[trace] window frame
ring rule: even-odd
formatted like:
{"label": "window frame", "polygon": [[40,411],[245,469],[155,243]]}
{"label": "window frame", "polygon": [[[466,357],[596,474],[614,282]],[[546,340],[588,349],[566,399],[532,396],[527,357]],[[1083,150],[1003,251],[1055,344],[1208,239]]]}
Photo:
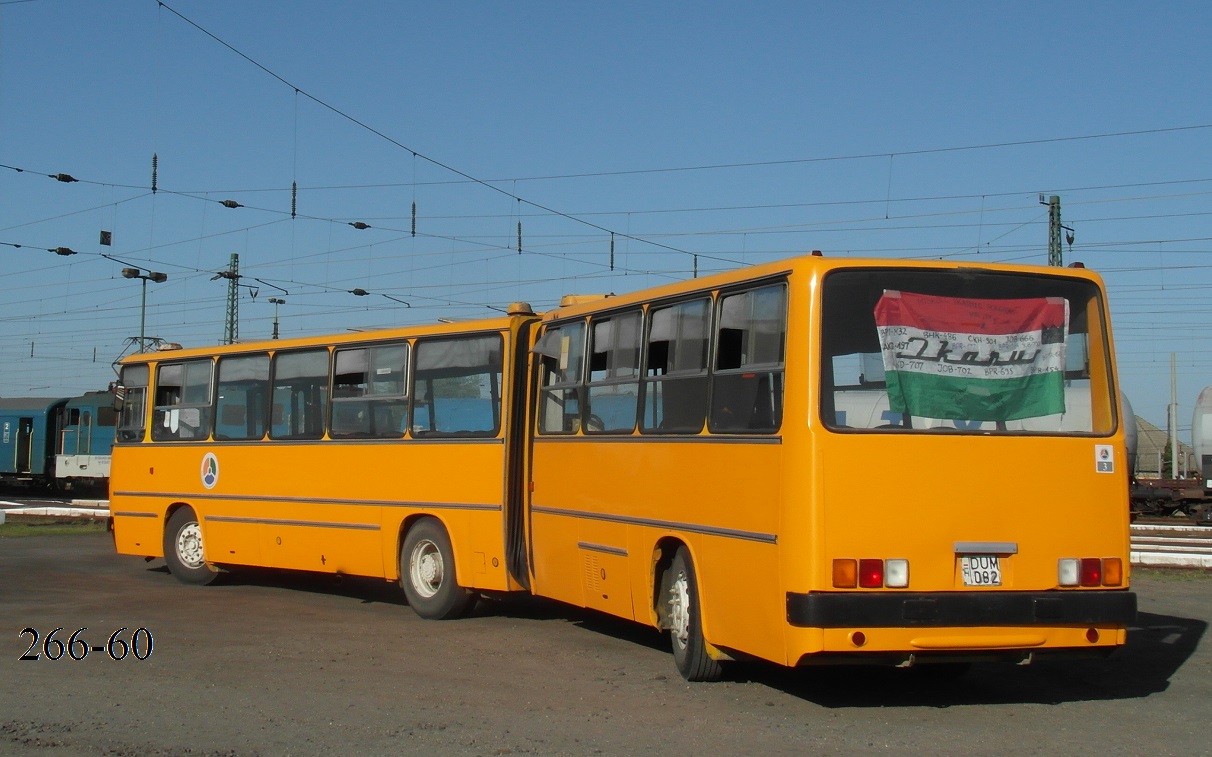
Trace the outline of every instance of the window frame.
{"label": "window frame", "polygon": [[[427,336],[416,339],[412,344],[408,391],[409,395],[408,436],[417,439],[459,439],[496,438],[502,433],[504,413],[505,338],[499,331]],[[449,414],[458,411],[451,407],[444,408],[440,416],[436,414],[438,402],[463,399],[486,399],[482,397],[462,397],[457,394],[439,394],[435,390],[458,386],[457,380],[470,378],[475,376],[487,377],[489,409],[491,413],[491,429],[475,428],[458,429],[437,427],[458,416]],[[440,343],[475,342],[493,342],[486,352],[489,362],[472,365],[440,365],[440,361],[431,367],[425,363],[426,351]],[[448,354],[445,359],[462,360],[462,356]],[[480,371],[458,369],[478,368],[489,369]],[[485,386],[479,383],[476,390],[482,390]],[[426,422],[421,423],[422,408]]]}
{"label": "window frame", "polygon": [[[613,311],[588,318],[588,337],[586,349],[586,367],[584,375],[584,408],[582,418],[582,430],[587,434],[598,435],[602,434],[625,435],[634,433],[639,423],[642,405],[641,397],[643,370],[642,361],[646,321],[644,307],[638,306]],[[613,396],[631,398],[632,409],[630,425],[607,425],[606,418],[594,411],[595,394],[598,399]],[[612,325],[609,336],[610,345],[608,350],[597,353],[597,327]],[[594,354],[602,354],[606,363],[599,378],[595,378]],[[633,365],[629,366],[618,361],[618,355],[634,351]],[[635,328],[630,333],[619,327],[624,319],[634,320],[634,327],[626,323],[627,329]],[[618,388],[634,388],[634,395],[617,393]],[[635,341],[633,346],[621,341],[633,334]]]}
{"label": "window frame", "polygon": [[[410,379],[412,363],[412,344],[405,340],[348,345],[338,345],[333,349],[328,429],[329,437],[335,439],[403,439],[410,424]],[[381,375],[382,366],[377,359],[402,348],[402,363],[394,380],[398,392],[374,392],[375,382],[375,375]],[[362,381],[355,384],[340,381],[340,377],[358,375],[353,371],[342,372],[342,358],[359,352],[363,354],[364,367],[361,373]],[[338,422],[339,417],[360,409],[367,425],[365,432],[359,429],[346,430],[343,421]],[[386,423],[383,428],[378,428],[379,412],[385,408],[390,416],[393,409],[402,410],[393,423]],[[360,393],[340,394],[342,387],[358,387]]]}
{"label": "window frame", "polygon": [[[328,346],[315,347],[305,347],[274,352],[271,361],[269,392],[269,420],[267,436],[272,441],[305,441],[322,439],[325,435],[328,415],[328,406],[331,394],[332,349]],[[313,381],[299,381],[286,385],[280,385],[279,373],[282,361],[304,356],[314,356],[322,353],[326,359],[323,374],[311,373],[300,374],[296,379],[322,378],[323,384]],[[282,418],[287,430],[277,434],[274,430],[280,419],[276,412],[279,406],[279,389],[288,389],[291,413],[287,421],[286,408],[282,407]],[[299,411],[303,412],[301,424],[296,424],[295,417]],[[317,399],[320,407],[313,407]],[[301,402],[295,401],[302,396]]]}
{"label": "window frame", "polygon": [[[828,272],[821,282],[820,315],[820,344],[814,347],[820,362],[820,398],[814,411],[829,432],[841,434],[893,433],[898,434],[939,432],[986,436],[1064,436],[1105,437],[1113,434],[1118,423],[1114,376],[1111,367],[1106,292],[1098,283],[1082,277],[1018,271],[936,269],[924,267],[841,268]],[[846,312],[848,308],[872,309],[878,293],[887,289],[959,299],[1009,299],[1060,297],[1069,303],[1068,333],[1070,350],[1077,348],[1090,361],[1074,371],[1067,362],[1063,380],[1067,399],[1089,393],[1088,405],[1060,414],[1003,421],[928,418],[892,411],[887,398],[872,400],[861,395],[887,393],[877,339],[870,340],[876,351],[865,349],[830,324],[841,322],[864,324]],[[853,364],[843,377],[838,375],[846,360],[861,363],[856,381]],[[878,372],[873,378],[865,369],[864,355]],[[1085,419],[1085,428],[1065,427]],[[1087,381],[1090,387],[1073,391]]]}
{"label": "window frame", "polygon": [[[213,424],[215,360],[210,356],[161,361],[156,364],[152,410],[151,437],[154,442],[163,443],[201,441],[209,440]],[[177,368],[182,372],[177,384],[167,383],[170,379],[164,374]],[[171,396],[163,394],[170,386],[177,386],[179,394]],[[204,370],[206,378],[204,383],[197,381],[200,368]],[[205,387],[205,392],[199,392],[199,387]]]}
{"label": "window frame", "polygon": [[[679,299],[654,302],[648,307],[642,341],[642,379],[639,432],[647,435],[698,434],[704,430],[710,404],[711,364],[713,343],[714,299],[710,291]],[[653,374],[653,334],[660,313],[677,311],[698,304],[702,309],[701,324],[702,330],[699,367],[693,369],[675,368],[660,374]],[[690,412],[683,411],[684,422],[669,424],[669,409],[676,403],[668,403],[663,399],[672,385],[684,389],[692,383],[701,385],[694,393],[681,392],[674,397],[687,397],[701,392],[702,403],[682,403]],[[670,339],[660,340],[668,344],[665,360],[666,366],[677,363],[682,350],[681,346],[692,340],[682,338],[686,318],[674,316],[672,323],[673,332]],[[660,421],[655,416],[659,394],[662,411]],[[672,348],[672,357],[667,353]]]}
{"label": "window frame", "polygon": [[[537,340],[533,351],[540,355],[539,365],[537,427],[537,435],[574,435],[582,428],[584,404],[584,378],[586,371],[587,342],[589,329],[586,317],[545,324],[542,333]],[[577,330],[577,348],[574,353],[569,339],[570,348],[566,351],[561,348],[553,354],[549,343],[544,343],[563,330],[573,327]],[[553,410],[559,412],[558,430],[550,423]],[[556,375],[559,369],[565,372],[562,380],[548,381],[548,377]],[[563,412],[570,402],[575,404],[575,413]],[[575,358],[575,375],[569,376]],[[556,368],[551,367],[554,360]]]}
{"label": "window frame", "polygon": [[[782,427],[786,388],[785,383],[786,361],[789,326],[790,287],[785,277],[774,280],[754,281],[738,286],[723,288],[716,294],[712,325],[713,344],[711,362],[711,381],[707,428],[711,434],[777,435]],[[734,297],[748,296],[755,297],[763,291],[781,290],[780,308],[781,323],[777,360],[745,360],[743,351],[737,364],[724,368],[720,367],[725,347],[722,333],[725,329],[724,312],[727,302]],[[746,383],[755,378],[752,402],[746,403],[744,396],[750,390]],[[747,413],[732,408],[738,401],[751,406]],[[768,407],[758,407],[764,391],[770,401]],[[738,349],[745,347],[744,334],[747,330],[758,333],[756,328],[744,329]],[[769,422],[762,422],[762,411],[769,411]],[[729,384],[740,384],[737,389],[722,390]],[[758,319],[749,317],[748,322],[757,323]],[[751,305],[748,310],[751,315],[756,309]],[[763,388],[762,379],[768,380]]]}
{"label": "window frame", "polygon": [[[215,441],[257,441],[265,439],[269,433],[270,421],[271,395],[270,389],[271,381],[272,356],[267,352],[221,355],[216,362],[215,375],[215,402],[214,437]],[[241,380],[231,380],[225,383],[223,379],[224,367],[238,361],[248,362],[264,360],[264,378],[256,377],[242,381],[259,383],[259,387],[252,387],[259,389],[260,405],[260,412],[253,415],[248,399],[250,395],[248,391],[244,392],[245,401],[241,403],[224,403],[223,396],[224,386],[240,384]],[[243,421],[247,430],[250,417],[257,418],[261,431],[259,435],[234,436],[220,432],[223,411],[228,407],[242,407],[246,415]]]}
{"label": "window frame", "polygon": [[[116,420],[116,439],[121,442],[143,442],[147,436],[147,420],[149,409],[147,399],[150,384],[151,366],[145,363],[124,364],[119,379],[123,392],[120,411]],[[136,376],[142,372],[141,378]]]}

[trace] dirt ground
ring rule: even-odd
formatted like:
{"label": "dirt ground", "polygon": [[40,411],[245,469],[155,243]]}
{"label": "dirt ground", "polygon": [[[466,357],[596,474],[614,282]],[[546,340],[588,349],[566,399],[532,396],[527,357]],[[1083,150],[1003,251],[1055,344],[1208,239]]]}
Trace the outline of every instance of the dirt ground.
{"label": "dirt ground", "polygon": [[[976,668],[954,682],[933,682],[900,670],[818,669],[791,671],[764,665],[733,666],[719,684],[687,684],[678,676],[663,640],[652,631],[547,601],[521,597],[483,603],[469,619],[437,623],[417,619],[396,587],[375,581],[268,572],[237,573],[218,585],[200,588],[181,585],[156,562],[115,555],[106,534],[0,538],[0,613],[8,639],[0,666],[0,754],[67,755],[583,755],[694,754],[1169,755],[1212,754],[1212,645],[1206,634],[1212,615],[1212,575],[1137,574],[1141,613],[1127,647],[1108,660]],[[92,648],[84,659],[45,659],[45,636],[56,628],[65,646],[76,629]],[[120,628],[124,642],[140,627],[152,635],[154,648],[115,662],[103,648]],[[33,640],[26,627],[38,632],[40,660],[21,660]]]}

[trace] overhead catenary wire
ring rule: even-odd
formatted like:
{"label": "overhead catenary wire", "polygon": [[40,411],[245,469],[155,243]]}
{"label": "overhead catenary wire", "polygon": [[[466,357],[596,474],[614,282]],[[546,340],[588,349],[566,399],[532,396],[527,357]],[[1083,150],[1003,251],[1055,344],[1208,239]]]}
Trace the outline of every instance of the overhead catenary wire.
{"label": "overhead catenary wire", "polygon": [[[189,25],[271,77],[323,108],[393,145],[412,154],[431,164],[487,189],[510,197],[522,203],[543,211],[596,229],[604,233],[610,233],[610,229],[533,200],[522,197],[442,161],[409,147],[382,131],[294,84],[165,3],[160,0],[157,5],[172,13]],[[676,253],[690,255],[694,253],[636,237],[635,241],[660,247]],[[737,262],[719,259],[723,262]]]}
{"label": "overhead catenary wire", "polygon": [[[672,230],[667,234],[653,235],[637,234],[652,239],[661,239],[665,241],[695,237],[702,240],[719,239],[721,246],[728,246],[727,237],[740,234],[746,240],[751,233],[756,240],[762,237],[774,237],[783,233],[799,233],[846,232],[859,230],[870,231],[872,227],[865,224],[875,224],[875,220],[868,221],[864,218],[842,220],[810,219],[809,223],[793,224],[774,224],[764,227],[757,223],[719,223],[717,228],[698,231],[690,230]],[[837,199],[806,203],[739,204],[729,207],[724,202],[712,208],[705,204],[698,208],[656,207],[643,207],[643,202],[624,209],[609,211],[597,209],[590,212],[577,212],[572,215],[599,218],[628,214],[628,220],[633,213],[637,218],[646,215],[698,212],[715,212],[731,209],[739,210],[746,209],[790,207],[824,207],[832,205],[867,203],[877,203],[892,204],[895,211],[897,202],[912,202],[915,198],[897,198],[891,196],[891,192],[887,192],[885,196],[874,200],[851,200]],[[588,265],[587,261],[590,255],[586,250],[592,246],[587,243],[580,252],[576,252],[577,241],[572,235],[546,234],[541,225],[533,223],[528,219],[546,214],[534,207],[530,212],[515,212],[514,223],[525,221],[526,227],[525,250],[528,255],[535,255],[556,252],[546,256],[550,260],[574,261]],[[437,234],[427,238],[431,240],[451,240],[452,250],[439,250],[432,246],[421,248],[416,254],[417,260],[428,256],[434,261],[444,256],[458,264],[469,260],[498,259],[496,257],[503,248],[499,241],[495,244],[483,244],[488,240],[470,233]],[[946,254],[957,255],[965,255],[964,248],[952,247],[948,249],[941,246],[929,247],[925,245],[889,244],[879,244],[880,241],[894,242],[896,240],[881,240],[877,238],[868,238],[857,241],[849,240],[842,246],[845,250],[838,250],[838,254],[878,254],[882,252],[893,252],[906,257],[914,256],[935,257]],[[717,163],[710,165],[653,168],[635,171],[588,172],[584,174],[570,174],[566,176],[538,177],[519,178],[518,181],[538,181],[547,178],[573,178],[618,175],[632,173],[649,173],[673,171],[738,170],[745,168],[759,168],[765,165],[774,165],[798,162],[820,162],[821,158],[802,159],[790,159],[786,161],[769,161],[745,164],[737,163]],[[415,222],[415,203],[409,215],[401,215],[406,219],[398,223],[370,218],[363,219],[376,227],[376,231],[386,231],[394,236],[385,241],[379,239],[378,244],[391,244],[400,238],[393,235],[398,232],[411,235],[416,233]],[[1133,239],[1121,234],[1113,237],[1123,241],[1122,245],[1108,239],[1104,241],[1105,247],[1099,248],[1109,255],[1114,254],[1119,255],[1116,261],[1126,261],[1133,249],[1157,243],[1157,240],[1145,240]],[[136,256],[147,255],[156,259],[147,261],[149,265],[165,268],[173,264],[162,260],[173,255],[172,246],[182,242],[164,242],[157,240],[157,244],[143,247],[135,245]],[[1028,258],[1034,253],[1031,246],[1021,244],[1017,245],[1010,244],[1004,245],[992,244],[987,247],[983,242],[979,246],[982,253],[988,253],[994,257],[1001,256],[1005,258]],[[1198,243],[1184,241],[1184,235],[1174,234],[1172,239],[1161,240],[1162,243],[1171,245],[1172,249],[1166,251],[1177,254],[1206,254],[1207,250],[1198,249]],[[993,233],[997,233],[996,228],[1006,229],[1010,234],[1015,229],[1029,228],[1034,219],[1019,220],[994,218],[991,224],[987,215],[984,220],[987,224],[985,228],[994,229]],[[911,228],[915,230],[957,228],[963,224],[923,224],[897,223],[881,225],[879,231],[892,231]],[[793,242],[780,242],[776,239],[769,242],[758,242],[759,255],[773,255],[783,250],[800,251],[792,248]],[[865,155],[851,155],[825,156],[826,160],[864,160],[873,157],[886,157],[892,154],[901,155],[910,154],[914,151],[898,150],[894,153],[882,151],[871,152]],[[336,250],[341,250],[340,257],[332,256],[335,262],[345,262],[348,258],[360,259],[357,246],[345,246],[338,244],[335,249],[315,254],[322,255],[329,254]],[[1174,129],[1146,130],[1135,132],[1119,132],[1114,134],[1086,135],[1085,138],[1106,138],[1119,135],[1132,136],[1197,128],[1204,128],[1200,127],[1181,127]],[[273,280],[285,282],[289,279],[305,282],[323,277],[314,276],[316,269],[300,268],[297,275]],[[590,229],[583,238],[588,241],[599,239],[592,247],[599,265],[602,261],[602,234],[593,234],[594,229]],[[428,222],[432,219],[453,218],[485,218],[490,217],[482,214],[461,216],[449,215],[442,216],[432,215],[425,215],[425,230],[431,232],[437,230]],[[1044,140],[1028,140],[990,145],[992,147],[1025,145],[1034,142],[1040,143],[1084,138],[1079,136]],[[302,219],[307,220],[325,221],[333,224],[340,223],[348,223],[347,219],[340,219],[336,213],[324,214],[322,210],[312,219]],[[1191,216],[1196,214],[1154,214],[1146,215],[1142,213],[1133,215],[1124,214],[1123,218],[1174,218]],[[245,208],[250,211],[277,213],[286,216],[286,212],[280,208],[263,208],[258,206],[272,203],[258,203]],[[1112,268],[1106,265],[1099,265],[1101,271],[1131,271],[1142,270],[1143,266],[1133,266],[1129,264]],[[416,182],[415,169],[411,185],[415,195],[416,187],[448,183],[470,183],[464,179],[460,179],[456,182]],[[316,199],[326,199],[308,195],[306,204],[308,210],[322,209],[324,203],[317,203]],[[270,264],[278,267],[274,271],[275,275],[286,270],[285,266],[294,265],[296,256],[292,255],[289,263],[277,262]],[[203,303],[207,298],[197,298],[178,302],[175,305],[184,311],[186,303]],[[558,278],[581,269],[574,267],[568,272],[553,266],[549,269],[561,274]],[[568,276],[568,280],[582,280],[591,279],[594,274]],[[164,202],[168,194],[164,187],[157,187],[160,202]],[[981,145],[971,145],[950,148],[946,148],[947,151],[962,149],[979,149]],[[1081,203],[1066,197],[1066,209],[1076,207]],[[1115,219],[1086,219],[1081,222],[1087,224]],[[221,234],[195,237],[199,240],[218,238]],[[74,261],[73,265],[88,265],[90,261],[83,259]],[[457,290],[453,287],[462,286],[457,283],[445,285],[451,293]],[[981,192],[980,197],[995,197],[999,193]],[[78,286],[81,282],[80,278],[73,273],[70,278]],[[995,228],[994,223],[999,220],[1005,220],[1007,225]],[[889,214],[902,218],[911,218],[910,214],[893,213]],[[957,195],[952,196],[962,203],[962,197],[973,197],[978,195]],[[59,240],[47,239],[47,250]],[[470,287],[461,287],[457,291],[463,293],[473,291]],[[515,199],[514,205],[518,203],[516,191],[508,194]],[[62,187],[65,194],[78,188]],[[601,226],[608,228],[614,224],[606,220]],[[1085,249],[1091,250],[1096,249],[1094,244],[1086,244]],[[1129,186],[1147,186],[1153,182],[1133,184]],[[845,215],[866,216],[864,211]],[[637,270],[620,268],[620,274]],[[292,183],[297,185],[298,181],[292,170]],[[601,270],[610,271],[609,260]],[[1089,202],[1112,202],[1117,200],[1093,200]],[[912,214],[922,218],[928,217],[932,214]],[[426,197],[426,210],[433,208]],[[238,230],[224,231],[224,234],[237,233]],[[35,234],[30,237],[37,240],[42,234]],[[1178,245],[1182,245],[1190,249],[1179,250]],[[650,251],[640,251],[639,255],[647,255]],[[245,230],[262,226],[245,226]],[[1170,266],[1168,270],[1175,271],[1178,267]],[[52,172],[46,172],[42,176],[52,176]],[[199,254],[199,270],[203,261]],[[1112,291],[1117,291],[1114,284],[1110,284]],[[481,308],[484,304],[480,302],[474,305]],[[146,191],[147,187],[132,187]],[[1160,184],[1170,184],[1179,182],[1160,182]],[[985,209],[990,213],[997,212],[992,209]],[[113,207],[108,203],[100,207]],[[331,284],[335,282],[325,279],[326,283]],[[282,191],[280,187],[271,191]],[[417,158],[414,153],[414,167]],[[413,258],[410,250],[410,264]],[[1189,181],[1209,181],[1205,179]],[[1012,215],[1014,210],[1006,210]],[[118,186],[111,183],[105,186]],[[295,210],[292,203],[292,216]],[[1009,206],[1014,203],[1001,203]],[[630,252],[635,250],[628,245]],[[74,268],[79,271],[88,269]],[[727,253],[720,257],[729,257]],[[51,260],[55,264],[61,261]],[[643,259],[638,256],[635,261]],[[877,191],[872,194],[883,194]],[[331,216],[326,219],[322,215]],[[13,242],[21,242],[20,238]],[[534,282],[543,280],[536,278]],[[296,109],[298,99],[296,94]],[[564,237],[562,243],[559,237]],[[403,227],[395,230],[396,226]],[[199,243],[199,250],[203,249]],[[440,285],[432,285],[436,288]]]}

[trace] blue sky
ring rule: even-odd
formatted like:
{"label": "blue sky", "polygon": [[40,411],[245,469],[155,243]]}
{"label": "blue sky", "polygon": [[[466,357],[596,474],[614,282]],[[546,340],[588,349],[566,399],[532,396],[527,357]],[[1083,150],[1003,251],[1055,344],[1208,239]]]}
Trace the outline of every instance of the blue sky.
{"label": "blue sky", "polygon": [[[0,0],[0,370],[0,396],[68,394],[105,387],[127,339],[139,334],[140,284],[119,275],[124,263],[169,274],[168,282],[148,285],[147,334],[188,345],[217,344],[224,335],[227,282],[211,278],[238,253],[242,278],[239,331],[242,340],[269,337],[277,296],[282,336],[485,316],[514,299],[546,309],[564,292],[623,292],[687,277],[705,273],[822,249],[826,255],[1046,263],[1047,213],[1038,196],[1057,194],[1076,241],[1064,255],[1102,273],[1109,287],[1122,382],[1138,414],[1165,427],[1171,353],[1177,354],[1179,417],[1185,435],[1198,390],[1211,383],[1212,191],[1211,4],[1195,2],[983,3],[445,3],[194,0],[99,2],[84,0]],[[299,186],[296,218],[291,218],[291,182]],[[66,184],[47,177],[62,171],[81,181]],[[97,243],[102,229],[114,233],[110,248]]]}

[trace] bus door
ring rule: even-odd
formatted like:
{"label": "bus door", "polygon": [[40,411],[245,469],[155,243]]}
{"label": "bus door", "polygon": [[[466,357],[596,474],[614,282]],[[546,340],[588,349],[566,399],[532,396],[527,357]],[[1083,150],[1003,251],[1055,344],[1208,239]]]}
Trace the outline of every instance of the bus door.
{"label": "bus door", "polygon": [[530,415],[527,408],[530,404],[531,387],[529,354],[535,321],[527,319],[517,323],[510,345],[514,354],[505,362],[512,374],[510,378],[511,393],[504,399],[509,405],[509,425],[506,430],[506,483],[505,502],[506,560],[510,577],[526,590],[531,590],[530,572],[532,563],[528,556],[527,527],[529,495]]}

